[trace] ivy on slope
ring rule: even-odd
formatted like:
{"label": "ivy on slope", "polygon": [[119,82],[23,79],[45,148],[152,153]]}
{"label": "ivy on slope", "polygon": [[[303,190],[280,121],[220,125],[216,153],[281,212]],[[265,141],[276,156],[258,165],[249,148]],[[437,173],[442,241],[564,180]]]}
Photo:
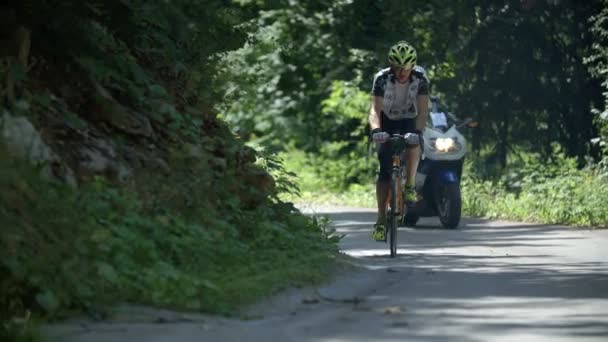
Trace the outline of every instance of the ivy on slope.
{"label": "ivy on slope", "polygon": [[[16,65],[0,66],[0,79],[17,79],[19,103],[6,106],[12,113],[29,117],[48,139],[55,139],[46,125],[66,126],[71,146],[77,146],[80,129],[110,137],[115,143],[139,147],[153,145],[170,167],[169,173],[144,167],[131,182],[122,185],[98,176],[76,189],[40,178],[38,171],[0,148],[0,322],[30,312],[58,318],[74,310],[96,311],[118,302],[142,303],[172,308],[225,312],[283,287],[317,281],[323,277],[325,267],[337,253],[336,243],[325,222],[303,216],[292,205],[278,200],[278,191],[291,188],[279,178],[275,182],[257,162],[261,161],[275,173],[281,174],[281,163],[259,157],[231,134],[230,129],[214,115],[213,108],[219,96],[215,72],[219,54],[243,44],[246,34],[234,26],[252,16],[245,7],[223,1],[44,1],[25,0],[8,9],[15,22],[31,31],[31,51],[27,70]],[[118,128],[137,114],[149,121],[155,136],[135,136]]]}
{"label": "ivy on slope", "polygon": [[[137,193],[111,186],[100,178],[77,191],[64,185],[41,180],[36,170],[2,152],[0,175],[0,225],[4,228],[0,237],[0,294],[3,319],[29,311],[54,316],[73,310],[97,310],[108,304],[123,302],[141,303],[171,308],[224,312],[286,286],[322,280],[324,268],[336,254],[335,239],[328,238],[330,233],[322,222],[298,214],[290,204],[269,202],[254,209],[244,210],[235,205],[238,199],[228,197],[224,203],[230,208],[214,211],[198,205],[186,215],[168,208],[153,209],[145,206]],[[199,190],[191,187],[192,194]]]}

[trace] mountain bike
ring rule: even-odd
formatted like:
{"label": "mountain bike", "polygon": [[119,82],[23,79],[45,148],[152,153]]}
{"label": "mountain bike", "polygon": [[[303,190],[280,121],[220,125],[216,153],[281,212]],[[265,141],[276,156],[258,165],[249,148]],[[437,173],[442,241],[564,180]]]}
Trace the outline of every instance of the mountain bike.
{"label": "mountain bike", "polygon": [[404,194],[401,187],[405,184],[405,163],[403,155],[406,148],[418,146],[419,142],[419,138],[417,134],[413,133],[407,133],[403,135],[394,134],[388,139],[392,144],[392,165],[390,186],[389,193],[389,205],[387,213],[387,231],[391,258],[397,256],[397,236],[398,226],[403,220],[406,214],[407,208],[405,204]]}

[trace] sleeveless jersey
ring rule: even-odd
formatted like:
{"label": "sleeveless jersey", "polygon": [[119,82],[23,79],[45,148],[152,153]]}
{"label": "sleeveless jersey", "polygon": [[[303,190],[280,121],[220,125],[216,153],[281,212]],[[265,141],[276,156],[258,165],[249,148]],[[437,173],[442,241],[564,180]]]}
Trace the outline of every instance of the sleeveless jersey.
{"label": "sleeveless jersey", "polygon": [[383,69],[375,75],[372,90],[372,95],[383,97],[382,108],[382,113],[387,116],[390,120],[399,120],[415,118],[417,115],[417,104],[416,99],[418,95],[429,95],[428,81],[423,68],[416,66],[410,75],[409,82],[405,85],[399,83],[390,68]]}

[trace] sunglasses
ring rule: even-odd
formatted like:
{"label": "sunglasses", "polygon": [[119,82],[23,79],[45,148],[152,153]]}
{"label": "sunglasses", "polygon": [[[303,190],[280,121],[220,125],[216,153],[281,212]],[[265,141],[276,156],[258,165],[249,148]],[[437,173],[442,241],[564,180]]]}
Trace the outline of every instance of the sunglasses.
{"label": "sunglasses", "polygon": [[407,66],[399,65],[391,65],[391,70],[392,68],[393,72],[398,74],[399,73],[403,70],[404,70],[407,72],[412,70],[413,68],[413,66],[411,65],[405,65]]}

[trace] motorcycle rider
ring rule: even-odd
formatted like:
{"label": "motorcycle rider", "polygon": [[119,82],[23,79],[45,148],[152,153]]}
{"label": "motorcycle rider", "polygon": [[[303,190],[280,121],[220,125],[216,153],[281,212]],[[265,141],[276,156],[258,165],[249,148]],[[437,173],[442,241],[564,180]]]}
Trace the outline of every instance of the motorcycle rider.
{"label": "motorcycle rider", "polygon": [[[389,67],[378,72],[374,79],[371,96],[371,108],[369,114],[369,122],[371,130],[371,137],[374,142],[381,144],[378,151],[378,156],[380,167],[376,184],[376,191],[378,210],[378,216],[373,233],[374,240],[381,241],[386,241],[386,221],[391,172],[391,144],[387,140],[391,134],[417,133],[421,139],[426,123],[428,114],[429,88],[428,81],[422,68],[416,67],[417,53],[413,46],[405,41],[399,41],[390,48],[388,54]],[[420,146],[406,149],[406,186],[404,190],[406,203],[411,203],[417,201],[417,195],[415,189],[415,176],[420,158]]]}

